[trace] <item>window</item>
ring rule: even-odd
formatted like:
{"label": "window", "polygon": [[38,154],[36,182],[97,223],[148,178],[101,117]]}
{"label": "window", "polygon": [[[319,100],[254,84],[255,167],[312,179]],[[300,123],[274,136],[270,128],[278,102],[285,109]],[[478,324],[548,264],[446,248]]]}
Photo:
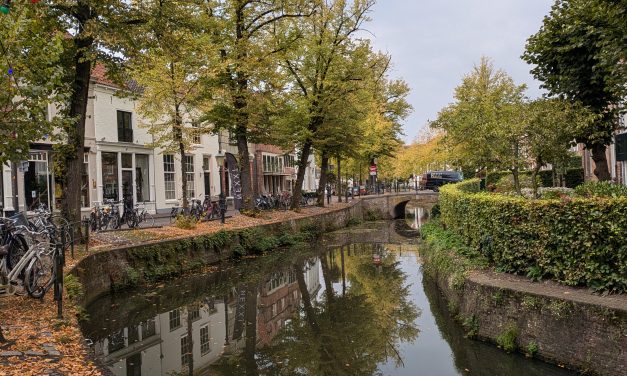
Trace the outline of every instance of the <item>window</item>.
{"label": "window", "polygon": [[195,304],[188,307],[188,319],[194,321],[200,318],[200,306],[197,304]]}
{"label": "window", "polygon": [[123,142],[133,142],[132,116],[130,112],[121,111],[117,111],[117,117],[118,137],[118,141]]}
{"label": "window", "polygon": [[137,325],[132,325],[128,327],[128,341],[129,345],[136,342],[139,342],[139,326]]}
{"label": "window", "polygon": [[108,336],[108,350],[109,354],[113,353],[122,349],[125,347],[125,343],[124,330],[122,329]]}
{"label": "window", "polygon": [[209,327],[208,323],[200,328],[200,333],[201,351],[201,355],[205,355],[211,351],[210,346],[210,342]]}
{"label": "window", "polygon": [[191,340],[187,334],[186,334],[181,337],[180,341],[181,345],[181,363],[182,367],[187,367],[192,359],[192,345]]}
{"label": "window", "polygon": [[149,176],[149,156],[144,154],[135,154],[135,174],[136,196],[138,202],[150,201]]}
{"label": "window", "polygon": [[295,167],[295,160],[294,156],[287,154],[284,158],[284,166],[287,167]]}
{"label": "window", "polygon": [[118,154],[116,153],[101,153],[102,163],[102,169],[103,191],[103,199],[118,201]]}
{"label": "window", "polygon": [[175,310],[169,312],[169,325],[170,331],[172,331],[180,327],[181,325],[180,315],[180,311],[179,309],[175,309]]}
{"label": "window", "polygon": [[191,198],[195,197],[194,172],[194,155],[185,155],[185,162],[187,182],[187,198]]}
{"label": "window", "polygon": [[156,328],[155,319],[150,319],[141,323],[142,336],[142,340],[147,338],[155,335],[156,333]]}
{"label": "window", "polygon": [[192,122],[192,143],[195,144],[201,144],[201,131],[197,122]]}
{"label": "window", "polygon": [[174,157],[172,154],[164,154],[163,157],[164,170],[165,196],[166,200],[172,200],[176,199],[175,180]]}

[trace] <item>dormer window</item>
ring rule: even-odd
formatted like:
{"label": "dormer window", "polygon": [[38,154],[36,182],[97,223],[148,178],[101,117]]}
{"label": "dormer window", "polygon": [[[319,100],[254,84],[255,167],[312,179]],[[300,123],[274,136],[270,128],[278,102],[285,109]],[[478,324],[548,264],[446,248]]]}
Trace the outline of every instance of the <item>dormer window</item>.
{"label": "dormer window", "polygon": [[123,142],[128,142],[132,143],[133,141],[132,116],[132,112],[121,111],[117,111],[117,121],[118,137],[118,141]]}

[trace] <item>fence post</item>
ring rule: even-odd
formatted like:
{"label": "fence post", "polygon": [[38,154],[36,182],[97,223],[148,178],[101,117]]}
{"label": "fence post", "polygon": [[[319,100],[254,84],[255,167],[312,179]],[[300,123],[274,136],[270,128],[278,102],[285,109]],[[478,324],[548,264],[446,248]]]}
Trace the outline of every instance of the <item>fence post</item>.
{"label": "fence post", "polygon": [[[62,300],[63,282],[63,262],[62,257],[63,247],[58,243],[56,244],[55,261],[56,266],[55,269],[54,294],[54,298],[57,303],[57,318],[62,320],[63,316],[63,304]],[[66,238],[64,232],[62,232],[62,238]]]}
{"label": "fence post", "polygon": [[85,220],[85,240],[86,238],[85,245],[85,252],[88,253],[89,249],[90,234],[89,221],[87,220]]}

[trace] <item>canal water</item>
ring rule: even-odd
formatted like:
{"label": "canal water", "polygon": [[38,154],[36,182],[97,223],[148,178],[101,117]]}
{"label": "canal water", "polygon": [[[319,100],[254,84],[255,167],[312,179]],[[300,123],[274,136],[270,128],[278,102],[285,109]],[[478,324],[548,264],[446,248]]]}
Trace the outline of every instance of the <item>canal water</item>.
{"label": "canal water", "polygon": [[[452,319],[436,286],[421,274],[420,243],[417,239],[400,236],[396,230],[399,222],[372,222],[328,235],[313,249],[280,251],[240,263],[224,266],[210,274],[192,276],[102,298],[87,307],[89,320],[83,323],[83,331],[95,356],[115,375],[458,375],[559,376],[572,374],[566,370],[516,354],[508,354],[491,345],[465,338],[462,328]],[[412,226],[415,218],[409,218],[407,223]]]}

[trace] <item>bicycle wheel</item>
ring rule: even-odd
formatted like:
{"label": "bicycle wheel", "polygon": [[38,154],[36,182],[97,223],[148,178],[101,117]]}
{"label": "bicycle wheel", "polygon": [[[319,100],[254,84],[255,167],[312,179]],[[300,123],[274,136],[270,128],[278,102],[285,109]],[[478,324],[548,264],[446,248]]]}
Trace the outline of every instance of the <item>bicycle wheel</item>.
{"label": "bicycle wheel", "polygon": [[25,239],[23,235],[19,234],[14,234],[12,237],[11,242],[9,247],[6,262],[7,260],[7,268],[9,271],[13,269],[14,266],[18,264],[21,258],[26,254],[28,250],[28,246]]}
{"label": "bicycle wheel", "polygon": [[54,259],[51,254],[46,253],[33,257],[26,269],[25,273],[24,284],[29,295],[34,298],[43,298],[45,294],[51,287],[55,277],[55,270]]}
{"label": "bicycle wheel", "polygon": [[111,225],[112,229],[118,229],[121,227],[122,223],[121,219],[118,215],[114,215],[111,220]]}
{"label": "bicycle wheel", "polygon": [[141,227],[147,228],[150,227],[154,227],[155,225],[155,219],[153,215],[149,213],[145,212],[147,213],[143,213],[142,218],[141,216],[142,220],[140,222]]}
{"label": "bicycle wheel", "polygon": [[129,228],[136,228],[138,224],[138,218],[135,212],[129,212],[127,216],[126,217],[126,224],[127,224]]}

